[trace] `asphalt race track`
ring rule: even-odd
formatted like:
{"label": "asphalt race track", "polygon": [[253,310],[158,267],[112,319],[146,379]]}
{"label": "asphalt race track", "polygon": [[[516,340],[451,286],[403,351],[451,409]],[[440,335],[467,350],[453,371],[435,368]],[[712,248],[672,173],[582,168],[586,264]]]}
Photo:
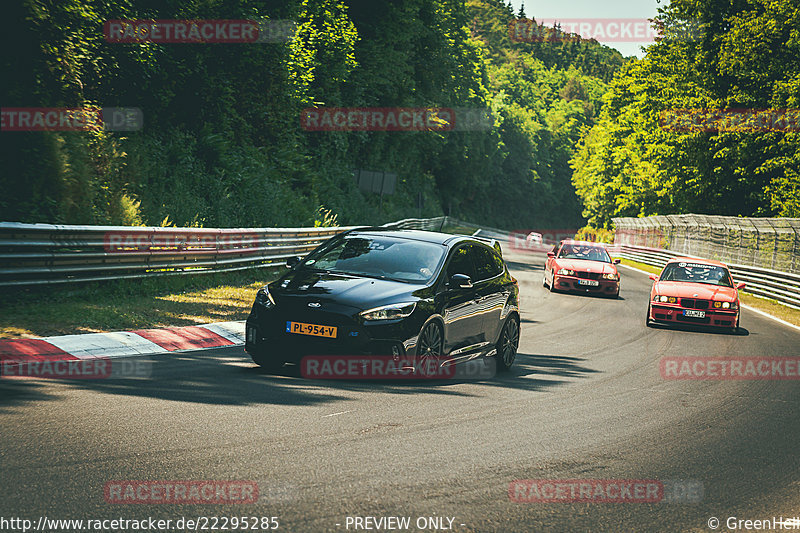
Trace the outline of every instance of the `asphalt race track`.
{"label": "asphalt race track", "polygon": [[[750,519],[800,516],[800,381],[751,380],[699,381],[662,379],[658,364],[664,356],[800,356],[800,332],[744,309],[741,335],[644,327],[650,282],[644,274],[622,268],[621,300],[550,293],[541,287],[543,255],[505,255],[522,289],[522,341],[513,372],[485,381],[319,381],[302,379],[294,366],[277,376],[259,372],[240,347],[153,357],[151,379],[77,380],[0,380],[0,517],[68,519],[276,516],[282,532],[356,531],[347,516],[388,516],[440,518],[455,531],[640,532],[712,531],[707,520],[719,517],[724,532],[727,517]],[[557,480],[659,480],[703,488],[695,497],[658,502],[518,503],[509,498],[509,483],[522,479]],[[110,480],[251,480],[258,483],[260,497],[254,505],[123,505],[106,503],[102,489]]]}

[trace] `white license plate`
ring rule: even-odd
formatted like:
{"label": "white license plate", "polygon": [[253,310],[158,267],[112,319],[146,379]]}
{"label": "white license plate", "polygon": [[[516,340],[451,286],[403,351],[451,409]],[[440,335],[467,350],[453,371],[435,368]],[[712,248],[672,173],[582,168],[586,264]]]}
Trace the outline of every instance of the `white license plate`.
{"label": "white license plate", "polygon": [[704,318],[705,316],[705,311],[699,310],[683,310],[683,315],[687,317],[700,318]]}
{"label": "white license plate", "polygon": [[589,280],[582,279],[578,280],[579,285],[594,286],[599,286],[599,282],[595,280]]}

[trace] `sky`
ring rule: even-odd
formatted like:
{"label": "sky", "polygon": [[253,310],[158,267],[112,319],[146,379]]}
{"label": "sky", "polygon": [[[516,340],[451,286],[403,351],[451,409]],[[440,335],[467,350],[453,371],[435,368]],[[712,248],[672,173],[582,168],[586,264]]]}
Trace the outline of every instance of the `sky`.
{"label": "sky", "polygon": [[[520,5],[524,2],[525,13],[528,18],[534,18],[538,21],[543,19],[546,21],[550,19],[595,19],[591,22],[596,23],[598,19],[645,19],[655,17],[659,4],[659,0],[511,0],[515,13],[519,11]],[[642,58],[645,54],[639,49],[647,43],[637,42],[605,42],[600,38],[594,37],[599,41],[618,50],[625,56],[635,55]],[[661,0],[661,6],[666,2]],[[609,27],[607,22],[603,27]]]}

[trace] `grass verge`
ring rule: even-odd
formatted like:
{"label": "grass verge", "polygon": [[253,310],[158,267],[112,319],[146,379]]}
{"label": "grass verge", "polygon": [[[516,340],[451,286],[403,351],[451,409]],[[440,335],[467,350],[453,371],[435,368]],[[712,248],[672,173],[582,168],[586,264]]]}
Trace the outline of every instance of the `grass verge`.
{"label": "grass verge", "polygon": [[[753,295],[740,290],[740,302],[797,326],[800,326],[800,311],[784,305],[774,300]],[[630,260],[622,259],[622,264],[631,266],[650,273],[657,274],[661,273],[661,268]]]}
{"label": "grass verge", "polygon": [[139,280],[125,280],[85,283],[79,285],[47,288],[38,287],[6,290],[0,305],[0,338],[20,338],[192,325],[203,323],[246,319],[258,288],[278,277],[285,267],[281,266],[267,269],[254,269],[221,274],[159,277]]}

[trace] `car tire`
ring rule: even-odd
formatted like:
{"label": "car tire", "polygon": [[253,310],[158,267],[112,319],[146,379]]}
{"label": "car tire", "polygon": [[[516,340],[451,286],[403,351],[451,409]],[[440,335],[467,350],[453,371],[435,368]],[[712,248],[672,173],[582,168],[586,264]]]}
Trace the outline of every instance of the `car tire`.
{"label": "car tire", "polygon": [[503,372],[509,370],[513,364],[515,360],[519,345],[519,324],[516,318],[513,316],[507,319],[503,327],[500,337],[496,346],[496,354],[497,370]]}
{"label": "car tire", "polygon": [[652,323],[650,319],[651,310],[651,306],[649,303],[648,308],[645,324],[648,328],[652,327]]}
{"label": "car tire", "polygon": [[555,275],[553,275],[553,277],[548,287],[549,290],[552,294],[552,292],[556,292],[555,287]]}
{"label": "car tire", "polygon": [[254,363],[267,372],[271,373],[275,373],[281,370],[285,364],[285,361],[274,357],[270,357],[263,353],[253,354],[251,352],[250,356]]}
{"label": "car tire", "polygon": [[437,321],[433,321],[426,324],[421,331],[418,337],[416,352],[416,360],[417,368],[424,373],[429,364],[428,361],[436,361],[437,367],[441,364],[444,346],[444,338],[441,325]]}
{"label": "car tire", "polygon": [[740,329],[739,322],[740,318],[741,317],[737,316],[737,320],[735,325],[732,330],[732,334],[734,335],[738,335],[739,334],[741,330]]}
{"label": "car tire", "polygon": [[542,284],[543,288],[548,288],[548,286],[546,280],[546,275],[543,275]]}

